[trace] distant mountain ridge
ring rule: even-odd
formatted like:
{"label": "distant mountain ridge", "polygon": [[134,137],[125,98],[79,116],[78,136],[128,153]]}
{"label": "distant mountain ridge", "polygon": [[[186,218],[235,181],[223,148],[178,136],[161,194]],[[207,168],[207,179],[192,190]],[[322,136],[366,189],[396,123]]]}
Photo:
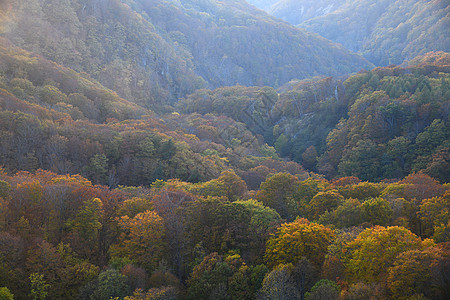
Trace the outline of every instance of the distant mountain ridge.
{"label": "distant mountain ridge", "polygon": [[259,1],[249,0],[249,2],[277,17],[299,26],[333,41],[340,43],[346,48],[362,55],[377,66],[386,66],[392,64],[400,64],[417,56],[432,51],[450,51],[450,5],[448,1],[442,0],[421,1],[411,0],[347,0],[339,1],[325,0],[319,1],[301,0]]}
{"label": "distant mountain ridge", "polygon": [[[237,152],[228,158],[237,166],[243,154],[257,157],[289,158],[302,163],[308,170],[332,177],[352,175],[357,167],[359,179],[368,180],[406,176],[409,172],[427,169],[427,163],[438,165],[441,159],[447,160],[448,136],[444,131],[448,123],[449,56],[447,52],[435,51],[411,60],[409,68],[394,67],[380,68],[346,76],[339,75],[372,66],[366,60],[319,36],[289,25],[242,1],[108,0],[19,0],[15,2],[5,2],[10,11],[3,14],[4,21],[0,38],[0,107],[8,117],[15,118],[23,113],[61,124],[91,124],[93,128],[122,124],[159,123],[146,129],[167,132],[176,141],[189,143],[200,162],[216,150],[224,155],[230,148]],[[10,168],[28,169],[28,161],[46,166],[39,150],[29,143],[26,150],[15,156],[13,149],[8,150]],[[414,145],[406,163],[398,162],[396,155],[383,155],[397,137],[403,144]],[[127,174],[127,157],[121,162],[108,143],[104,152],[98,145],[98,153],[107,155],[112,174],[120,166],[121,174]],[[194,181],[213,178],[225,168],[219,159],[212,175],[202,170],[192,175],[189,170],[184,176]],[[149,182],[159,177],[165,161],[151,162],[151,173],[136,176],[129,184],[142,178]],[[373,12],[373,19],[365,21],[366,27],[347,19],[360,33],[378,23],[378,16]],[[367,171],[364,166],[366,153],[373,156],[372,169]],[[387,1],[368,7],[367,11],[383,11]],[[443,169],[436,173],[430,169],[429,173],[443,181],[447,175]],[[81,165],[88,164],[92,157],[77,165],[76,171],[90,173]],[[431,147],[426,148],[426,136],[437,135]],[[77,162],[73,161],[54,168],[67,170]],[[164,178],[172,178],[176,168],[175,163]],[[125,132],[139,130],[139,126],[131,125]],[[21,159],[23,165],[16,167],[13,162]],[[343,7],[328,15],[345,12]],[[198,145],[198,139],[212,145]],[[423,12],[418,5],[412,13]],[[381,167],[389,160],[390,169]],[[326,2],[320,2],[322,12]],[[6,138],[3,145],[11,144]]]}

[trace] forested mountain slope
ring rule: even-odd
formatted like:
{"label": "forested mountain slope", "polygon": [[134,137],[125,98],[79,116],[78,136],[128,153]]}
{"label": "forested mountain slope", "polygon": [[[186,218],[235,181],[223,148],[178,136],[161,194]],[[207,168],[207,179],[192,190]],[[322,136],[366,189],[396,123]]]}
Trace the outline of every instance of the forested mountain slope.
{"label": "forested mountain slope", "polygon": [[390,66],[358,71],[371,65],[364,59],[320,37],[291,26],[240,0],[0,0],[0,299],[129,300],[158,299],[404,299],[449,299],[450,273],[450,53],[429,52],[400,66]]}
{"label": "forested mountain slope", "polygon": [[274,171],[288,171],[301,176],[307,176],[305,172],[297,163],[281,162],[274,148],[267,146],[262,138],[254,135],[243,124],[222,116],[179,115],[169,113],[161,118],[155,117],[153,112],[121,98],[114,92],[106,88],[85,74],[81,74],[14,46],[0,37],[0,164],[10,172],[21,170],[31,171],[41,168],[64,174],[80,173],[97,183],[113,186],[122,185],[147,185],[158,179],[178,178],[194,182],[216,178],[223,171],[231,168],[244,177],[253,167],[262,166]]}
{"label": "forested mountain slope", "polygon": [[[128,300],[163,297],[171,299],[207,299],[219,293],[228,299],[256,299],[281,294],[298,295],[327,293],[329,299],[358,298],[361,294],[383,298],[404,298],[423,294],[434,300],[446,297],[448,282],[450,225],[448,180],[450,167],[448,126],[450,73],[449,54],[434,53],[415,59],[409,68],[387,67],[361,72],[346,79],[320,78],[290,82],[277,90],[270,87],[225,87],[214,90],[199,90],[179,103],[176,112],[156,117],[150,112],[121,98],[89,77],[17,48],[1,38],[0,54],[0,187],[0,296],[14,294],[14,299],[29,299],[30,294],[40,291],[50,299],[108,299],[112,297]],[[280,159],[277,151],[285,156],[300,157],[303,165],[310,170],[322,172],[334,180],[306,171],[297,163]],[[294,283],[306,273],[310,274],[302,284]],[[265,140],[274,142],[275,148],[268,146]],[[360,182],[372,178],[378,182]]]}
{"label": "forested mountain slope", "polygon": [[237,84],[246,85],[259,85],[278,86],[294,78],[302,78],[322,74],[340,74],[370,66],[358,57],[327,41],[303,30],[298,30],[284,23],[270,17],[266,14],[249,6],[243,1],[206,1],[199,3],[195,1],[151,1],[141,1],[144,9],[154,24],[165,31],[178,35],[181,44],[185,38],[187,45],[194,58],[197,73],[201,75],[214,87]]}
{"label": "forested mountain slope", "polygon": [[12,18],[4,24],[3,35],[16,45],[80,72],[86,72],[105,86],[118,92],[120,96],[135,102],[147,108],[172,102],[202,86],[216,87],[236,84],[277,86],[295,78],[304,78],[316,75],[334,75],[357,71],[371,66],[367,61],[326,40],[278,21],[242,1],[206,1],[199,3],[195,1],[143,1],[135,0],[123,1],[109,0],[101,1],[91,0],[87,1],[73,0],[56,1],[48,0],[10,1]]}

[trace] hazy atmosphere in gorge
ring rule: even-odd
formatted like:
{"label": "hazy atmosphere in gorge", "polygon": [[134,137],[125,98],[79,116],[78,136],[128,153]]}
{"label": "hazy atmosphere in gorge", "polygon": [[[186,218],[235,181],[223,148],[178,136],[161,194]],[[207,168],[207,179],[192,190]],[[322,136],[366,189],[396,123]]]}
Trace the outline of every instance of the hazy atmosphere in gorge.
{"label": "hazy atmosphere in gorge", "polygon": [[450,2],[444,0],[0,0],[0,300],[73,300],[237,300],[336,300],[379,299],[450,300]]}

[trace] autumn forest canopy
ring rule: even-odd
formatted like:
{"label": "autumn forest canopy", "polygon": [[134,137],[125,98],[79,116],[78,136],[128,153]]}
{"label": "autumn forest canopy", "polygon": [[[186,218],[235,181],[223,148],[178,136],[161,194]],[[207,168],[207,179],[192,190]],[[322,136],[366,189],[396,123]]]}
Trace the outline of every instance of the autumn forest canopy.
{"label": "autumn forest canopy", "polygon": [[205,299],[450,299],[450,272],[450,6],[446,1],[372,0],[224,0],[0,0],[0,299],[84,299],[88,300]]}

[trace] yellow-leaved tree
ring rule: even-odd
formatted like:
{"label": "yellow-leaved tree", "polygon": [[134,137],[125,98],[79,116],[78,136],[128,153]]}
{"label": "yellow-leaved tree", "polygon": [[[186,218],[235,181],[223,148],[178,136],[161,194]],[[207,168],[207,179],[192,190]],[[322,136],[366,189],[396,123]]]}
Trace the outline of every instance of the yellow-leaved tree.
{"label": "yellow-leaved tree", "polygon": [[138,213],[135,217],[131,218],[127,216],[122,216],[119,220],[119,225],[121,232],[117,243],[111,247],[111,253],[113,257],[127,257],[138,262],[142,266],[146,268],[150,272],[154,270],[163,256],[164,250],[164,240],[163,242],[164,230],[163,219],[154,211],[149,210],[142,213]]}
{"label": "yellow-leaved tree", "polygon": [[398,255],[393,264],[388,270],[387,285],[391,297],[397,299],[410,299],[414,295],[421,294],[430,299],[445,299],[448,295],[448,286],[445,279],[448,268],[448,256],[442,248],[436,246],[420,250],[419,249],[406,251]]}
{"label": "yellow-leaved tree", "polygon": [[358,235],[356,239],[348,243],[344,250],[347,254],[344,260],[346,267],[349,272],[351,279],[356,280],[362,280],[366,282],[376,282],[382,280],[387,275],[387,271],[399,254],[409,250],[423,249],[434,244],[431,240],[423,240],[409,230],[403,227],[394,226],[390,227],[375,226],[367,229]]}
{"label": "yellow-leaved tree", "polygon": [[271,236],[266,245],[266,252],[264,258],[267,264],[271,269],[281,264],[295,263],[305,257],[314,265],[320,269],[327,253],[327,249],[334,237],[334,231],[322,225],[314,223],[310,223],[307,219],[298,219],[293,222],[284,224]]}

